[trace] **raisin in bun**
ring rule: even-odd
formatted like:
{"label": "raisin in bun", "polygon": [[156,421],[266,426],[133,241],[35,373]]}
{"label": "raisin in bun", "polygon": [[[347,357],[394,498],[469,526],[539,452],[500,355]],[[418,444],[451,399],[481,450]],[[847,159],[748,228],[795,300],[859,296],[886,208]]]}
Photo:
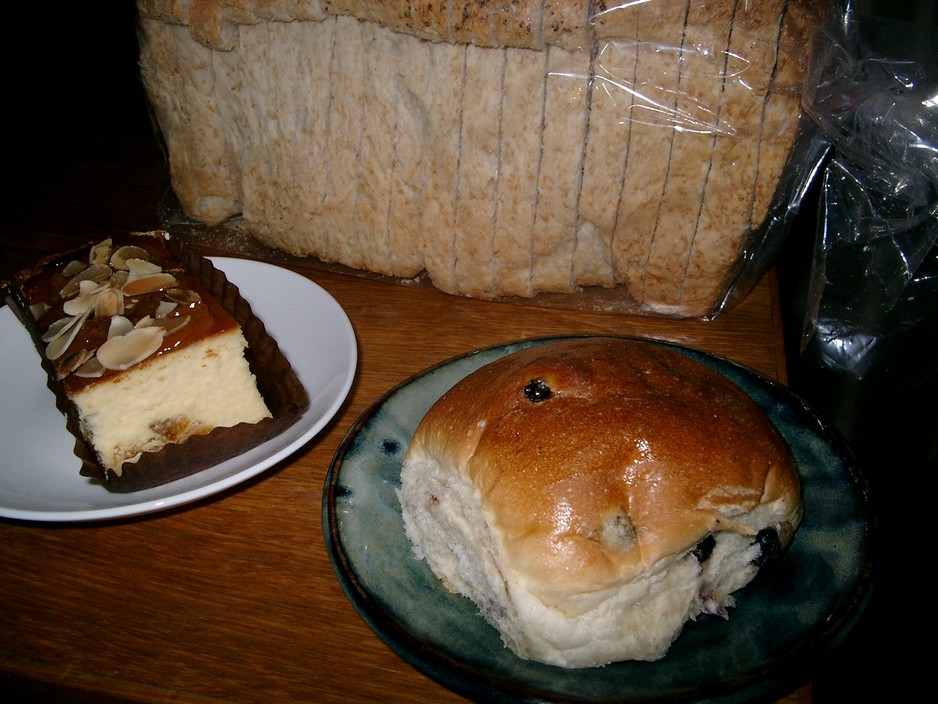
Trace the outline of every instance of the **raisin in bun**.
{"label": "raisin in bun", "polygon": [[761,409],[728,379],[677,351],[659,344],[621,338],[570,338],[531,347],[496,360],[457,383],[427,413],[416,430],[403,464],[400,495],[406,532],[417,553],[450,589],[471,598],[518,656],[567,668],[597,666],[620,660],[654,660],[664,656],[686,621],[706,612],[726,616],[732,593],[749,583],[769,554],[788,545],[802,515],[799,478],[785,443]]}

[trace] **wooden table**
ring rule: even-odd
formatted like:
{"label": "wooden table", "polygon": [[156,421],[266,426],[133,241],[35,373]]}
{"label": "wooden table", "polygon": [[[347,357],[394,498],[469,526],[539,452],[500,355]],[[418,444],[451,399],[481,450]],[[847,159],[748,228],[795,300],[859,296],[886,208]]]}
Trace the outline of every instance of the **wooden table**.
{"label": "wooden table", "polygon": [[[41,524],[0,519],[0,691],[26,692],[52,701],[321,702],[445,702],[459,699],[396,656],[362,621],[343,594],[328,561],[321,526],[320,500],[327,469],[341,438],[358,416],[385,391],[430,365],[480,347],[526,338],[569,333],[607,333],[649,336],[713,351],[784,382],[786,371],[775,279],[769,275],[738,308],[708,324],[460,299],[435,292],[303,268],[303,273],[335,296],[353,322],[360,351],[359,371],[349,397],[333,421],[307,446],[257,478],[199,503],[157,514],[97,524]],[[63,170],[43,169],[18,185],[17,199],[0,228],[0,278],[69,242],[81,241],[119,229],[147,229],[158,225],[155,206],[158,154],[151,140],[136,139],[114,145]],[[791,704],[811,702],[810,685],[783,699]]]}

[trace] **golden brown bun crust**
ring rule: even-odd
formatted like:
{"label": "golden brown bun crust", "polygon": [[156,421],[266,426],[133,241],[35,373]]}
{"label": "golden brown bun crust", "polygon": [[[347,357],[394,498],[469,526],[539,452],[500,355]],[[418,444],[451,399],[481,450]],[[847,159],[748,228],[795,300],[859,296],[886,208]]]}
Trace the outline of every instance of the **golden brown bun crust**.
{"label": "golden brown bun crust", "polygon": [[[482,501],[496,532],[501,532],[512,567],[547,590],[595,589],[626,581],[660,559],[684,553],[711,532],[723,529],[755,534],[757,528],[734,521],[761,504],[780,501],[783,520],[797,526],[801,513],[799,479],[786,445],[763,411],[743,392],[723,376],[676,351],[655,344],[620,338],[575,338],[532,347],[492,362],[457,384],[428,412],[415,433],[408,456],[444,458],[469,476],[482,493]],[[533,379],[545,382],[552,395],[537,404],[525,396],[525,388]]]}

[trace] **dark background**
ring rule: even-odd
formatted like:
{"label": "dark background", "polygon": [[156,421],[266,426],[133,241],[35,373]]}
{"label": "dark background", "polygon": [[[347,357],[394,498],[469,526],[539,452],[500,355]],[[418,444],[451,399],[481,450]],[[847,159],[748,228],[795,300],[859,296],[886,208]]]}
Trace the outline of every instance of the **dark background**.
{"label": "dark background", "polygon": [[[896,683],[911,687],[922,675],[913,644],[916,633],[925,633],[925,619],[931,620],[925,568],[929,532],[926,484],[938,464],[938,383],[934,376],[908,383],[858,381],[821,369],[799,355],[808,270],[815,236],[817,189],[804,205],[778,258],[791,387],[842,432],[871,480],[879,517],[880,540],[876,547],[877,584],[868,613],[815,681],[815,702],[868,701],[870,692],[889,686],[889,701],[909,701]],[[138,74],[134,3],[130,0],[104,3],[65,3],[53,10],[44,3],[7,11],[7,38],[2,51],[5,99],[2,114],[5,185],[0,190],[0,235],[16,237],[17,223],[30,222],[32,227],[57,206],[47,197],[48,184],[66,182],[80,192],[86,183],[122,178],[122,166],[143,140],[156,149]],[[860,14],[935,25],[937,3],[932,0],[864,0],[859,3]],[[76,223],[96,223],[103,230],[113,227],[132,229],[136,224],[115,222],[106,203],[89,202]]]}
{"label": "dark background", "polygon": [[[875,701],[896,702],[922,701],[922,692],[934,689],[926,684],[930,669],[921,642],[930,632],[931,571],[920,562],[928,547],[924,538],[931,530],[929,488],[938,466],[938,315],[938,300],[931,303],[932,316],[909,335],[895,355],[898,360],[926,357],[926,369],[899,369],[890,374],[868,375],[862,381],[819,367],[812,355],[801,353],[801,335],[805,319],[808,278],[816,238],[818,193],[817,186],[802,208],[777,261],[783,305],[790,388],[808,401],[845,436],[861,467],[869,475],[879,522],[875,552],[876,578],[873,597],[866,614],[813,683],[816,704]],[[884,22],[896,21],[897,36],[914,26],[934,28],[938,22],[937,0],[866,0],[859,3],[862,27],[882,27]],[[933,270],[938,252],[931,252]]]}

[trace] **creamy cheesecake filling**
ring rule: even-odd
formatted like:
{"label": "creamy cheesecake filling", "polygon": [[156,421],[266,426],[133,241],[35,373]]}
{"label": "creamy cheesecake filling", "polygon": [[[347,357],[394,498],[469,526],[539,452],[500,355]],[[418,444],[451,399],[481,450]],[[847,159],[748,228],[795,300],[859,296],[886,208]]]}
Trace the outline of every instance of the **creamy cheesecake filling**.
{"label": "creamy cheesecake filling", "polygon": [[247,345],[239,328],[197,342],[170,354],[159,355],[135,371],[85,386],[71,397],[78,410],[83,431],[96,448],[102,463],[118,472],[125,461],[134,461],[144,452],[156,451],[169,442],[181,442],[194,435],[205,434],[217,427],[230,427],[243,422],[254,423],[271,416],[256,387],[243,352]]}

